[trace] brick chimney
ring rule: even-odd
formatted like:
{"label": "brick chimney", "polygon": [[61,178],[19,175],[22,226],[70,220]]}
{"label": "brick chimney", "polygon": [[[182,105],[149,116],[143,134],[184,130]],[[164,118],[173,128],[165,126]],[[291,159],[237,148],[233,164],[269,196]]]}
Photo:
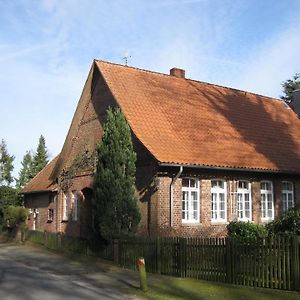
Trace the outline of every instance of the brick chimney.
{"label": "brick chimney", "polygon": [[300,116],[300,89],[298,89],[294,91],[293,90],[292,99],[291,105],[293,109],[298,116],[299,118]]}
{"label": "brick chimney", "polygon": [[170,75],[176,77],[181,78],[185,78],[185,70],[177,68],[173,67],[175,68],[170,69]]}

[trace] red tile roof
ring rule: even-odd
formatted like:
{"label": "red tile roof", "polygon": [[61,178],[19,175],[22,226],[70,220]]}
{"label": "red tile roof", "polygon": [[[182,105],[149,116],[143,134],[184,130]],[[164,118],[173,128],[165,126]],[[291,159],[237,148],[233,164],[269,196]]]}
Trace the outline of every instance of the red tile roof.
{"label": "red tile roof", "polygon": [[254,169],[284,172],[300,172],[300,121],[295,113],[280,100],[234,89],[196,81],[100,61],[95,61],[98,67],[133,131],[140,140],[159,162],[197,165],[202,166]]}
{"label": "red tile roof", "polygon": [[42,192],[48,192],[53,191],[57,188],[57,184],[51,180],[49,178],[52,171],[57,161],[59,156],[57,156],[38,173],[22,190],[21,192],[25,194],[27,193]]}
{"label": "red tile roof", "polygon": [[[25,186],[22,192],[27,193],[55,190],[57,186],[54,181],[62,169],[70,164],[80,147],[74,145],[78,138],[87,143],[88,134],[81,138],[77,135],[83,134],[80,128],[81,121],[88,106],[90,99],[92,76],[94,67],[98,68],[114,97],[124,114],[133,132],[141,142],[160,163],[170,163],[208,167],[216,167],[290,173],[300,173],[300,121],[295,113],[281,100],[234,89],[192,80],[96,60],[90,72],[63,148],[62,153],[53,160]],[[93,127],[100,135],[99,120],[93,120],[86,129],[93,133]],[[94,145],[97,141],[91,141],[90,145]]]}

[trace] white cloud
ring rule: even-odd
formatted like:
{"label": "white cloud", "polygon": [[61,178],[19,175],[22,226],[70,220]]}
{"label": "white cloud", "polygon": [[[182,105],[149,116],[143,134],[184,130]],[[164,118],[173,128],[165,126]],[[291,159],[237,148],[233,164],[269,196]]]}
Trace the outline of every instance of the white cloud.
{"label": "white cloud", "polygon": [[285,80],[292,77],[297,72],[300,70],[300,39],[299,41],[300,25],[296,26],[292,25],[292,27],[267,40],[258,48],[256,48],[247,62],[247,67],[244,68],[239,81],[237,81],[237,85],[246,90],[275,97],[279,97],[281,93],[281,83]]}

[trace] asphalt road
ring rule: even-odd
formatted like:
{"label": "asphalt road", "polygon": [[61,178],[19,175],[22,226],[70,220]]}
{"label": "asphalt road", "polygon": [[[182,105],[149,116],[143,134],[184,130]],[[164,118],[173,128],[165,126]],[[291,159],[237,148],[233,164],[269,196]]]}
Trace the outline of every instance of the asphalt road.
{"label": "asphalt road", "polygon": [[119,269],[109,264],[89,262],[75,261],[54,253],[36,247],[2,243],[0,241],[0,300],[35,300],[78,299],[82,300],[103,299],[138,299],[134,296],[130,296],[126,294],[126,288],[137,288],[138,278],[134,272]]}

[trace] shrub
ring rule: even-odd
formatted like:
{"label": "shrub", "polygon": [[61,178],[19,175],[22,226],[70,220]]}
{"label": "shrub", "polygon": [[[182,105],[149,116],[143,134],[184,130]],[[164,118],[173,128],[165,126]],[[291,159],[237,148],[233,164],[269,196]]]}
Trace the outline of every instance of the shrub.
{"label": "shrub", "polygon": [[11,229],[13,229],[17,227],[17,226],[22,227],[26,226],[25,225],[25,222],[28,216],[28,211],[26,208],[19,206],[13,206],[11,205],[7,207],[4,212],[4,218],[6,226],[7,227]]}
{"label": "shrub", "polygon": [[253,239],[265,237],[267,235],[267,231],[265,227],[265,226],[248,222],[236,221],[232,221],[227,225],[228,235],[230,237],[240,238],[245,239]]}
{"label": "shrub", "polygon": [[285,213],[281,216],[277,218],[273,221],[266,225],[267,230],[269,235],[280,234],[300,235],[300,209],[290,209]]}

